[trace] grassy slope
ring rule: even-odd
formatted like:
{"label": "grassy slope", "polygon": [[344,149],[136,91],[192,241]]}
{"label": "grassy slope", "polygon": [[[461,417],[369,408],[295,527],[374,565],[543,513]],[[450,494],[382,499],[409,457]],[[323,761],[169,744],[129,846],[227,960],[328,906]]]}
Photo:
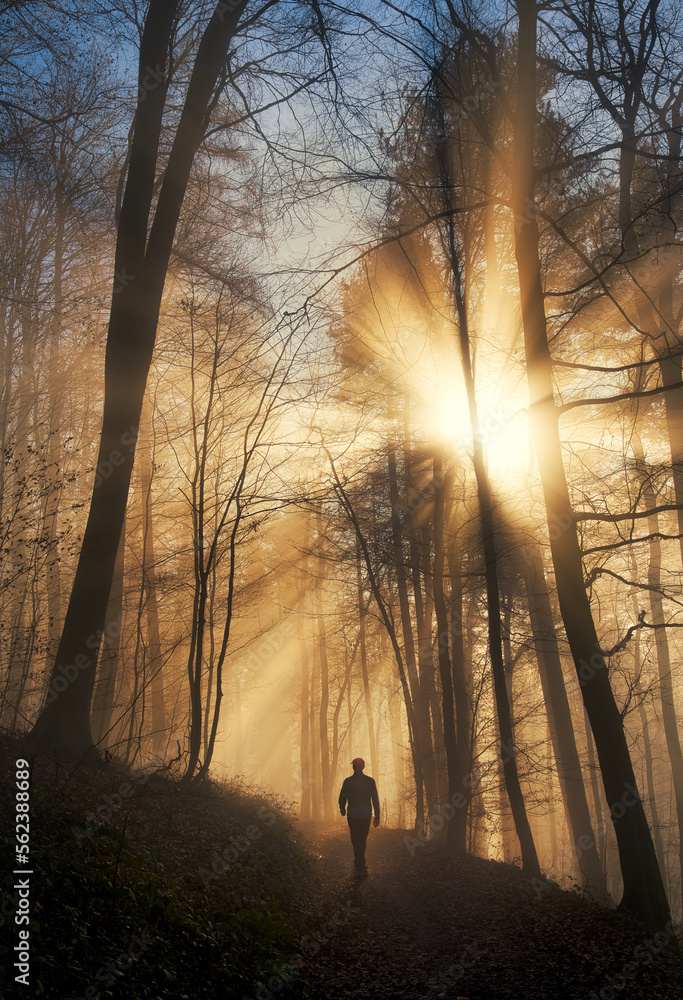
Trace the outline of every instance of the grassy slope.
{"label": "grassy slope", "polygon": [[[268,976],[293,954],[312,917],[311,886],[315,857],[280,804],[229,786],[210,785],[197,794],[182,793],[167,777],[136,774],[114,763],[80,768],[73,774],[36,755],[33,770],[31,796],[31,991],[22,990],[23,995],[67,998],[124,996],[135,999],[253,996]],[[13,982],[11,950],[18,941],[11,896],[14,879],[14,761],[26,753],[17,742],[4,739],[0,744],[2,887],[5,894],[0,921],[0,951],[5,979],[0,995],[8,995]],[[303,995],[303,985],[288,977],[290,995]]]}

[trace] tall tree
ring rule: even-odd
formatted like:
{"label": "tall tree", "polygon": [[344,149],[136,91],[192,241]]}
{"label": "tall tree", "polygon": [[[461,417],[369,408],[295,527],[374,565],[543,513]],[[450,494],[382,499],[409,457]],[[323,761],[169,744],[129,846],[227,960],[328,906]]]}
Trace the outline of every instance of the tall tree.
{"label": "tall tree", "polygon": [[558,409],[555,403],[541,272],[537,216],[534,210],[537,175],[535,164],[537,108],[537,5],[535,0],[518,0],[517,102],[515,116],[513,198],[515,225],[515,251],[519,280],[532,429],[549,526],[551,551],[561,612],[596,745],[607,800],[610,805],[624,882],[621,906],[637,911],[651,926],[664,928],[670,918],[668,903],[644,809],[638,793],[622,719],[611,688],[606,661],[599,642],[583,580],[581,554],[561,452]]}
{"label": "tall tree", "polygon": [[556,633],[541,554],[536,546],[526,545],[523,571],[528,600],[534,645],[548,717],[548,723],[568,825],[579,867],[588,888],[595,892],[602,888],[603,879],[599,855],[590,817],[569,703],[565,686]]}
{"label": "tall tree", "polygon": [[652,623],[656,627],[655,638],[656,659],[660,686],[660,700],[665,738],[671,767],[679,837],[679,876],[683,882],[683,756],[675,707],[673,681],[673,670],[666,629],[661,573],[662,564],[659,516],[656,511],[657,505],[652,480],[652,471],[648,470],[640,434],[635,430],[633,434],[632,443],[635,458],[642,482],[643,499],[650,512],[648,519],[649,534],[648,588]]}
{"label": "tall tree", "polygon": [[[462,756],[459,751],[456,729],[454,688],[450,652],[450,630],[444,584],[445,550],[445,519],[447,479],[443,466],[443,457],[438,453],[434,459],[434,550],[433,573],[434,598],[437,627],[437,649],[443,701],[443,735],[447,766],[448,786],[448,798],[454,805],[458,795],[463,795],[466,772],[462,766]],[[466,850],[467,809],[458,808],[447,829],[447,843],[457,851]]]}
{"label": "tall tree", "polygon": [[[90,704],[118,543],[124,519],[144,391],[155,342],[161,299],[174,237],[194,157],[208,128],[210,113],[226,81],[224,70],[227,52],[247,2],[217,4],[202,36],[154,210],[153,206],[165,105],[173,59],[173,39],[180,0],[150,0],[140,45],[138,99],[126,183],[118,225],[114,279],[105,363],[105,399],[97,467],[111,463],[112,474],[93,490],[88,519],[69,604],[44,707],[31,733],[34,742],[78,760],[91,751]],[[154,67],[159,81],[150,84],[149,67]]]}
{"label": "tall tree", "polygon": [[436,152],[446,223],[446,249],[453,294],[455,336],[457,337],[473,440],[472,461],[476,481],[485,569],[489,647],[497,718],[500,736],[500,753],[506,788],[521,849],[524,870],[533,876],[540,876],[539,862],[520,783],[514,744],[513,723],[502,648],[501,607],[499,584],[499,559],[495,520],[495,502],[483,448],[470,343],[468,307],[463,282],[461,254],[458,244],[453,193],[455,188],[450,164],[454,154],[446,133],[443,95],[437,92],[434,103],[438,133]]}

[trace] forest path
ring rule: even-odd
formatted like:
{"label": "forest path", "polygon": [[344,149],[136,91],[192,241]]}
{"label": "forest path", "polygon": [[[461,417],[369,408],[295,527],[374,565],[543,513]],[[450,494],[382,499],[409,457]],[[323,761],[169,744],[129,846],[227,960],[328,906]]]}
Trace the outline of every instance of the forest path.
{"label": "forest path", "polygon": [[351,846],[345,826],[309,836],[320,854],[318,940],[308,948],[304,971],[315,998],[434,1000],[444,997],[471,1000],[574,1000],[646,998],[650,1000],[683,1000],[680,976],[680,957],[661,947],[636,925],[573,894],[532,882],[515,867],[465,856],[450,856],[442,847],[427,844],[408,849],[406,831],[371,829],[367,848],[368,877],[358,878],[353,871]]}

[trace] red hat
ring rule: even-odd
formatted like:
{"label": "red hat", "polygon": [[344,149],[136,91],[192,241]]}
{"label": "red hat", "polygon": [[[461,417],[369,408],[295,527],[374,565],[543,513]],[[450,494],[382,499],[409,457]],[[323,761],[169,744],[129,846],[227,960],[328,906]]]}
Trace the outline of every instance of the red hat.
{"label": "red hat", "polygon": [[358,757],[352,761],[352,767],[356,770],[363,770],[365,766],[365,762],[362,758]]}

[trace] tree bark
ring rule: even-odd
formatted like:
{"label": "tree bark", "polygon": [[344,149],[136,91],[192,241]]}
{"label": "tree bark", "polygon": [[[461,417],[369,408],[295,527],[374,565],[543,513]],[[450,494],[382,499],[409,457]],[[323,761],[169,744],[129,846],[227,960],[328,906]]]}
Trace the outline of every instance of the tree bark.
{"label": "tree bark", "polygon": [[330,766],[330,744],[328,722],[329,694],[329,670],[327,652],[327,639],[321,591],[325,577],[325,562],[323,554],[323,527],[320,512],[316,511],[316,519],[318,535],[317,544],[318,555],[317,566],[317,577],[314,595],[317,625],[317,633],[316,642],[319,653],[320,671],[320,702],[318,715],[320,756],[322,783],[323,816],[326,821],[331,821],[332,817],[331,773]]}
{"label": "tree bark", "polygon": [[[408,594],[403,552],[401,525],[399,513],[400,503],[396,463],[396,454],[394,442],[389,434],[387,449],[391,511],[391,531],[395,571],[405,655],[405,674],[409,686],[414,719],[413,732],[415,750],[419,757],[419,772],[427,797],[427,810],[435,804],[436,786],[431,780],[431,762],[426,759],[431,756],[432,746],[428,707],[421,695],[411,615]],[[426,819],[424,808],[422,787],[418,791],[416,829],[424,832]]]}
{"label": "tree bark", "polygon": [[310,777],[309,724],[309,682],[308,647],[304,640],[299,639],[301,671],[301,710],[300,733],[300,758],[302,791],[299,817],[302,822],[309,822],[311,814]]}
{"label": "tree bark", "polygon": [[456,810],[447,825],[446,843],[456,851],[466,851],[467,809],[455,804],[458,796],[463,794],[465,776],[462,770],[455,725],[455,704],[449,647],[451,636],[443,580],[445,557],[445,509],[446,477],[443,467],[442,454],[436,454],[433,464],[434,499],[434,544],[433,577],[434,601],[437,624],[438,661],[441,681],[442,697],[443,738],[446,757],[448,781],[448,799]]}
{"label": "tree bark", "polygon": [[125,564],[126,528],[125,520],[116,556],[112,585],[108,604],[96,687],[93,702],[92,720],[94,739],[98,745],[104,743],[105,747],[112,741],[107,738],[112,725],[112,718],[115,700],[121,653],[121,634],[123,615],[124,574]]}
{"label": "tree bark", "polygon": [[154,475],[154,438],[152,405],[143,406],[141,445],[140,478],[140,488],[143,507],[143,588],[146,592],[146,606],[148,637],[145,675],[150,677],[152,746],[155,753],[159,754],[168,742],[167,717],[164,696],[163,658],[160,631],[157,586],[154,523],[154,514],[152,500],[152,486]]}
{"label": "tree bark", "polygon": [[603,888],[607,894],[607,831],[603,812],[598,779],[599,766],[596,759],[594,743],[587,713],[584,705],[583,712],[583,718],[586,736],[587,758],[595,822],[594,827],[597,834],[597,847],[603,878]]}
{"label": "tree bark", "polygon": [[459,811],[463,813],[463,817],[454,817],[453,823],[463,825],[463,834],[455,834],[457,842],[459,837],[466,837],[469,828],[468,815],[471,811],[474,777],[472,773],[473,754],[472,749],[471,704],[468,692],[468,674],[469,668],[465,652],[464,637],[465,633],[461,556],[456,539],[451,537],[448,547],[448,568],[450,579],[450,637],[453,689],[456,717],[456,733],[459,762],[458,766],[462,777],[462,793],[466,803]]}
{"label": "tree bark", "polygon": [[537,547],[526,544],[522,563],[534,643],[560,787],[574,854],[577,860],[585,885],[594,893],[602,892],[604,880],[591,820],[575,738],[569,703],[567,696],[552,612],[541,554]]}
{"label": "tree bark", "polygon": [[594,737],[607,798],[612,813],[624,882],[621,906],[636,911],[651,927],[664,928],[671,916],[645,814],[636,785],[622,720],[612,692],[605,660],[601,650],[583,582],[581,554],[562,459],[557,410],[552,381],[552,363],[548,346],[534,201],[536,177],[533,158],[536,111],[536,46],[537,12],[535,0],[519,0],[517,108],[515,118],[513,208],[515,215],[515,253],[519,277],[532,432],[543,487],[560,608]]}
{"label": "tree bark", "polygon": [[311,811],[311,820],[314,821],[323,818],[323,804],[320,761],[320,748],[319,711],[317,711],[317,704],[319,684],[319,645],[315,641],[312,645],[310,685],[310,696],[309,715],[310,737],[309,742],[312,765],[310,777]]}
{"label": "tree bark", "polygon": [[379,774],[379,767],[378,750],[375,737],[375,730],[372,709],[372,704],[367,661],[366,634],[366,622],[367,606],[364,600],[361,569],[361,555],[360,546],[357,541],[356,549],[357,589],[359,621],[359,637],[361,668],[368,730],[368,739],[371,758],[372,775],[377,778]]}
{"label": "tree bark", "polygon": [[388,708],[392,754],[397,803],[397,828],[404,829],[405,819],[405,770],[403,756],[403,747],[404,743],[401,724],[400,703],[397,692],[388,691]]}
{"label": "tree bark", "polygon": [[60,159],[56,164],[54,273],[53,280],[53,314],[50,335],[49,366],[50,381],[49,386],[50,405],[48,453],[49,476],[55,477],[47,483],[48,492],[45,529],[48,539],[47,593],[48,601],[48,657],[55,656],[62,624],[61,571],[59,524],[59,511],[62,489],[60,474],[62,463],[62,439],[61,418],[63,401],[59,375],[58,361],[60,349],[63,305],[64,240],[66,220],[62,173],[64,166]]}
{"label": "tree bark", "polygon": [[[665,737],[672,775],[678,827],[679,851],[679,876],[683,887],[683,755],[679,734],[672,679],[672,668],[668,640],[666,635],[661,575],[661,542],[657,536],[659,532],[659,515],[655,513],[649,516],[647,520],[650,537],[649,546],[648,581],[649,589],[648,593],[653,625],[658,626],[655,632],[656,657],[660,687],[660,700]],[[636,462],[641,471],[643,498],[646,509],[651,510],[656,507],[656,499],[649,472],[645,466],[645,456],[639,433],[635,428],[632,434],[632,446]]]}
{"label": "tree bark", "polygon": [[150,65],[165,73],[169,67],[178,0],[151,0],[141,40],[138,81],[140,89],[126,185],[118,226],[114,281],[105,360],[105,402],[95,484],[78,564],[45,705],[30,735],[37,744],[77,761],[92,751],[93,743],[89,716],[99,648],[130,484],[143,396],[155,341],[162,294],[175,232],[192,164],[207,128],[210,106],[220,82],[228,48],[247,0],[240,1],[229,11],[219,2],[202,36],[148,236],[166,92],[166,82],[151,88],[146,80]]}
{"label": "tree bark", "polygon": [[[643,753],[645,760],[645,765],[647,794],[652,820],[652,829],[656,853],[662,877],[666,879],[666,865],[657,802],[654,774],[652,744],[650,736],[648,715],[645,703],[645,694],[639,681],[635,687],[635,695],[638,700],[638,712],[642,727],[643,745]],[[640,633],[634,634],[634,670],[637,678],[641,672]],[[634,613],[637,618],[638,613],[637,601],[634,593],[633,597]]]}
{"label": "tree bark", "polygon": [[456,238],[452,199],[453,186],[450,174],[449,150],[443,120],[439,128],[443,139],[436,144],[444,203],[447,212],[447,248],[456,314],[457,334],[473,440],[472,461],[476,481],[485,569],[489,649],[495,700],[500,736],[500,754],[508,796],[521,849],[523,869],[532,876],[540,877],[540,868],[519,779],[514,745],[513,726],[502,651],[501,613],[498,577],[498,557],[494,519],[494,503],[483,450],[471,357],[467,308],[462,287],[461,264]]}

